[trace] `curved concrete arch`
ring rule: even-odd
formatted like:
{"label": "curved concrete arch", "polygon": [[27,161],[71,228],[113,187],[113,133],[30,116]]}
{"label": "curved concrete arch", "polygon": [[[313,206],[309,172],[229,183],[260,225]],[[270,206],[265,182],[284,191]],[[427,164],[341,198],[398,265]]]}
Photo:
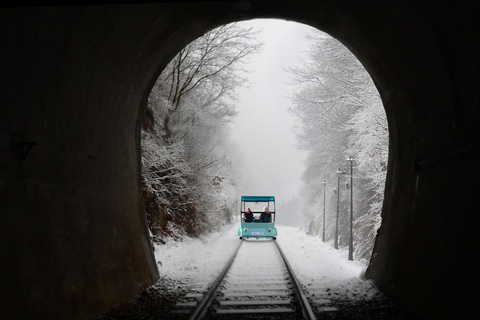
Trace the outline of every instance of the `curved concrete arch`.
{"label": "curved concrete arch", "polygon": [[2,273],[0,300],[2,304],[0,315],[7,318],[93,319],[114,306],[131,299],[159,278],[146,227],[140,187],[139,134],[141,109],[158,74],[179,49],[208,30],[225,23],[254,18],[279,18],[307,24],[329,33],[347,46],[366,67],[377,86],[386,109],[390,131],[390,156],[382,219],[367,277],[375,281],[379,288],[415,310],[426,319],[465,318],[477,299],[478,282],[470,260],[476,249],[478,218],[476,200],[480,179],[475,166],[479,161],[480,113],[478,106],[479,80],[478,6],[474,4],[447,6],[430,1],[387,2],[379,0],[351,1],[307,0],[303,1],[250,1],[74,7],[0,8],[1,69],[0,76],[2,103],[0,114],[0,189]]}

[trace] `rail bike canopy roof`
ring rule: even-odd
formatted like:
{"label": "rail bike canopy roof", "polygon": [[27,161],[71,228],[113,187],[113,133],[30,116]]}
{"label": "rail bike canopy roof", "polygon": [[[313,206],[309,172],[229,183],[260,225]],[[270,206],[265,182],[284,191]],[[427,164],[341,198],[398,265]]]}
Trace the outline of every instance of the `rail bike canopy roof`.
{"label": "rail bike canopy roof", "polygon": [[242,196],[241,199],[241,201],[250,202],[262,202],[275,201],[275,200],[274,196]]}

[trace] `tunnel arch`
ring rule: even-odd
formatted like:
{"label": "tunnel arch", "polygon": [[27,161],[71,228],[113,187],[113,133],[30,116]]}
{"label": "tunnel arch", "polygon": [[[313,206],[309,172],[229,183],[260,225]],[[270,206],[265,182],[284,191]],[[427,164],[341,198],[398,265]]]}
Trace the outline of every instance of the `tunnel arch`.
{"label": "tunnel arch", "polygon": [[398,3],[371,0],[360,3],[305,0],[301,2],[274,1],[189,2],[136,5],[9,8],[0,10],[0,37],[5,45],[0,63],[3,104],[0,113],[0,147],[2,156],[0,194],[4,221],[1,225],[2,279],[2,316],[47,318],[92,319],[112,307],[133,298],[159,277],[150,246],[140,194],[139,143],[140,111],[157,76],[178,50],[208,30],[230,22],[256,18],[275,18],[303,23],[328,33],[343,43],[361,61],[372,77],[382,97],[390,127],[390,155],[381,228],[378,234],[372,259],[366,273],[381,290],[414,309],[425,319],[464,318],[471,312],[478,295],[470,258],[476,247],[477,216],[475,199],[479,189],[479,174],[471,171],[479,161],[478,146],[480,112],[477,104],[479,80],[478,8],[474,3],[450,8],[431,1],[406,1]]}

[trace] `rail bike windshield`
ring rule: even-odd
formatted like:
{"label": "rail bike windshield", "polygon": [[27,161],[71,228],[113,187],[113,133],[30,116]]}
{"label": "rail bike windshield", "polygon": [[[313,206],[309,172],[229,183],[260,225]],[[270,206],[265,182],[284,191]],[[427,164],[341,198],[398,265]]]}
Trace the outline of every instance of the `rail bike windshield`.
{"label": "rail bike windshield", "polygon": [[263,211],[265,207],[267,211],[274,213],[275,211],[275,198],[272,196],[242,196],[241,201],[242,202],[241,207],[241,211],[244,212],[250,209],[251,212],[255,213],[255,212],[259,213]]}

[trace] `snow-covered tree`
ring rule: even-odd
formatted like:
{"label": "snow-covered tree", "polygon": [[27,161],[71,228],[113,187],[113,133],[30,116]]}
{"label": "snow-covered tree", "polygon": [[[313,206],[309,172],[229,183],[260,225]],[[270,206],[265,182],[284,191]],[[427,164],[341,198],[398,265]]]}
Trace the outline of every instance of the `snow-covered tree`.
{"label": "snow-covered tree", "polygon": [[197,122],[206,119],[211,123],[213,118],[220,122],[229,120],[236,114],[233,104],[236,98],[236,89],[246,81],[246,73],[245,66],[247,56],[259,52],[262,44],[255,38],[258,32],[251,28],[245,28],[236,22],[212,30],[182,49],[161,74],[154,89],[157,94],[167,99],[170,103],[164,106],[164,110],[158,110],[162,115],[162,133],[165,140],[175,139],[176,131],[184,132],[182,126],[196,126]]}
{"label": "snow-covered tree", "polygon": [[[375,234],[380,222],[380,213],[383,197],[388,149],[388,129],[384,110],[378,93],[369,75],[360,63],[346,47],[326,34],[318,31],[308,35],[311,45],[307,60],[289,70],[295,90],[291,98],[295,106],[291,110],[297,120],[297,134],[300,148],[308,151],[307,168],[303,176],[304,186],[304,193],[308,198],[309,207],[304,210],[310,212],[311,228],[313,232],[320,233],[323,229],[323,203],[323,181],[327,180],[326,191],[326,235],[331,241],[334,237],[337,206],[337,191],[340,201],[339,210],[339,244],[343,246],[348,244],[349,236],[349,223],[350,193],[346,184],[349,180],[350,169],[346,160],[350,156],[355,156],[354,177],[354,238],[357,258],[368,259],[371,251]],[[336,172],[339,169],[347,174],[341,176],[339,187]]]}
{"label": "snow-covered tree", "polygon": [[155,84],[149,97],[149,103],[145,109],[142,134],[142,169],[145,205],[153,234],[157,235],[164,231],[193,235],[209,230],[213,227],[230,221],[238,197],[236,193],[237,178],[232,164],[228,133],[225,128],[236,114],[235,107],[236,89],[246,81],[245,65],[247,57],[261,50],[261,43],[256,40],[256,31],[251,28],[243,28],[237,22],[212,30],[183,48],[166,67]]}

